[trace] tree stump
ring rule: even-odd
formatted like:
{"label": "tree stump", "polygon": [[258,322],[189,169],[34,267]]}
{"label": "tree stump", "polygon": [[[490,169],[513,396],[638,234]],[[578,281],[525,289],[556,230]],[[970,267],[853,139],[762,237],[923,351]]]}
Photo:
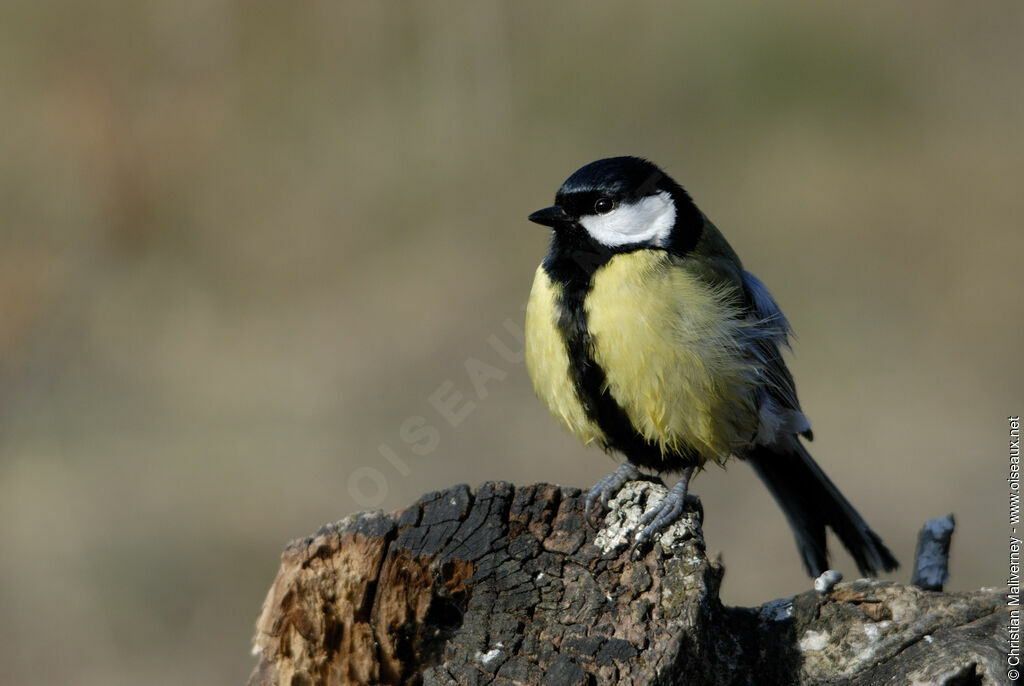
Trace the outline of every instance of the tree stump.
{"label": "tree stump", "polygon": [[257,624],[254,651],[260,658],[249,685],[420,684],[558,684],[881,684],[886,683],[1005,684],[1009,618],[1004,588],[963,593],[938,593],[887,582],[863,580],[840,584],[824,595],[811,591],[754,608],[725,608],[717,597],[724,569],[706,556],[699,511],[690,511],[637,560],[629,548],[630,536],[643,510],[666,495],[662,485],[639,481],[628,484],[611,505],[599,532],[585,522],[581,491],[542,483],[518,488],[503,482],[485,483],[474,492],[464,484],[430,494],[394,515],[361,512],[288,545]]}

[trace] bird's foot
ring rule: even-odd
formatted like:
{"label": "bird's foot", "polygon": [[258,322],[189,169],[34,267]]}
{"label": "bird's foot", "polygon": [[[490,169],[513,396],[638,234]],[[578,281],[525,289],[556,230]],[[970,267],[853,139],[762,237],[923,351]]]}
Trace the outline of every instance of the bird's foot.
{"label": "bird's foot", "polygon": [[596,482],[587,494],[585,504],[585,513],[587,521],[597,528],[597,524],[593,521],[593,516],[596,511],[595,506],[599,501],[601,508],[606,508],[609,502],[627,482],[636,480],[642,476],[639,471],[632,463],[625,462],[617,467],[615,471]]}
{"label": "bird's foot", "polygon": [[688,484],[694,468],[688,468],[683,471],[680,479],[669,491],[663,500],[644,513],[639,522],[638,526],[640,530],[635,537],[633,546],[634,556],[639,555],[639,551],[683,515],[688,499],[696,502],[699,510],[699,499],[695,496],[688,494]]}

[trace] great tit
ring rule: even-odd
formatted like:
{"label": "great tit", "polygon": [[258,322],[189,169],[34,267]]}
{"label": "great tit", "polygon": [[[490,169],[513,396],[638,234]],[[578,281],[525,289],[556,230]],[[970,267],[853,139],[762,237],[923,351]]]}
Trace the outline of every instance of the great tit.
{"label": "great tit", "polygon": [[691,476],[709,462],[722,464],[732,455],[749,462],[785,513],[807,572],[816,577],[829,568],[825,527],[832,528],[866,576],[899,566],[895,558],[808,453],[800,439],[812,440],[811,427],[799,404],[793,379],[781,355],[792,329],[765,285],[746,270],[727,241],[681,186],[651,162],[635,157],[616,157],[591,162],[573,173],[557,191],[554,205],[530,214],[529,220],[553,229],[549,251],[536,272],[526,312],[526,361],[536,392],[557,420],[584,442],[624,454],[627,461],[589,490],[585,505],[589,519],[598,502],[604,507],[624,484],[641,476],[638,469],[681,474],[666,498],[644,514],[635,541],[648,543],[683,513]]}

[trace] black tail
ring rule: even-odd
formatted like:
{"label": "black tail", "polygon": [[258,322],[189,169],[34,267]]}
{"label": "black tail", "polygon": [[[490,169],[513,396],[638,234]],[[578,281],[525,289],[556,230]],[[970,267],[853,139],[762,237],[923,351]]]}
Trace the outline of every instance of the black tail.
{"label": "black tail", "polygon": [[880,570],[891,571],[898,567],[897,561],[879,538],[816,463],[796,436],[791,442],[770,447],[758,446],[745,455],[784,512],[794,532],[798,548],[808,573],[815,578],[828,568],[828,553],[826,545],[826,526],[834,531],[855,560],[862,575],[875,576]]}

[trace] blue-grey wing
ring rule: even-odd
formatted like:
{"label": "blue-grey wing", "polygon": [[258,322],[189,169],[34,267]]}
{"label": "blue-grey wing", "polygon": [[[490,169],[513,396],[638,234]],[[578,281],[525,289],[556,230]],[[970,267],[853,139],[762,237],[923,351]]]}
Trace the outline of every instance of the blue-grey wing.
{"label": "blue-grey wing", "polygon": [[757,401],[760,424],[754,442],[763,445],[772,445],[784,438],[800,434],[811,440],[812,436],[809,422],[800,407],[793,378],[782,357],[782,347],[789,348],[790,325],[765,285],[751,273],[744,271],[742,275],[742,286],[754,325],[750,339],[746,343],[746,347],[756,362],[762,382],[757,393]]}

